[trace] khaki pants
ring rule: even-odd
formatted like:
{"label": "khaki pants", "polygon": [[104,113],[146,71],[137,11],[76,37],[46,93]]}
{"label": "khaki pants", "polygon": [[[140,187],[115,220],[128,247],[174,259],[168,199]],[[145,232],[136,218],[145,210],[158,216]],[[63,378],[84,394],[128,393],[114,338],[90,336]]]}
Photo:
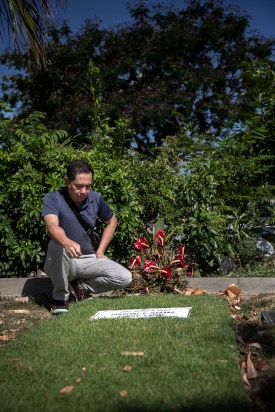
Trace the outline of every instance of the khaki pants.
{"label": "khaki pants", "polygon": [[97,294],[113,290],[123,289],[131,283],[132,279],[131,272],[121,265],[109,259],[102,258],[97,259],[95,254],[87,255],[83,255],[78,258],[72,258],[68,257],[63,247],[52,239],[49,243],[44,267],[44,271],[51,278],[53,285],[53,298],[56,300],[68,300],[70,292],[67,284],[77,278],[79,288],[87,295],[91,293]]}

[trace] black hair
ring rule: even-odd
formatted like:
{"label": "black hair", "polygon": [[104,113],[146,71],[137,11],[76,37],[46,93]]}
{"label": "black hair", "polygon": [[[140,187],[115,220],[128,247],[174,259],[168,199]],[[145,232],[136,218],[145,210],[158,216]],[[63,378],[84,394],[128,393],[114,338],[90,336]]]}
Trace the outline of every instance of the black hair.
{"label": "black hair", "polygon": [[69,181],[71,181],[75,180],[77,174],[82,174],[80,173],[88,174],[92,174],[93,177],[94,173],[92,166],[87,163],[86,161],[82,160],[75,160],[71,162],[70,162],[67,168],[67,176]]}

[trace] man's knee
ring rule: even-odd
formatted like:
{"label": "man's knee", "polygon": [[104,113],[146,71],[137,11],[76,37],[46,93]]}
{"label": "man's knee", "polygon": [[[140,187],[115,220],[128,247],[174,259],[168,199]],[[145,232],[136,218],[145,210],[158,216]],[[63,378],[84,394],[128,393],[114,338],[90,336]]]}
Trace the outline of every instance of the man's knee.
{"label": "man's knee", "polygon": [[128,287],[131,284],[132,280],[132,275],[130,271],[126,269],[123,271],[122,278],[122,283],[121,287],[124,288]]}

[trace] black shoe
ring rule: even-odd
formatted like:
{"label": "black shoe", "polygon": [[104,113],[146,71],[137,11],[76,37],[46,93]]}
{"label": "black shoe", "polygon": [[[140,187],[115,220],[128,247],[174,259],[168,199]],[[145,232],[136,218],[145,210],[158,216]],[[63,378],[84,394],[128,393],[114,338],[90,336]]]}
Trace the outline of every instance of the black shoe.
{"label": "black shoe", "polygon": [[68,300],[66,301],[58,300],[54,300],[51,308],[51,312],[49,312],[53,315],[56,315],[64,313],[67,313],[69,309],[69,304]]}

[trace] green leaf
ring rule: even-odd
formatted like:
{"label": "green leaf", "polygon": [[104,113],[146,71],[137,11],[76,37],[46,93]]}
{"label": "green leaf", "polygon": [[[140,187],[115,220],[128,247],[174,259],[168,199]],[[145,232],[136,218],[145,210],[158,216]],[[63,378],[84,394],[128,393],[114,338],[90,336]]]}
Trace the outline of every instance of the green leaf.
{"label": "green leaf", "polygon": [[153,234],[155,237],[155,234],[159,231],[157,230],[164,229],[164,219],[162,218],[158,218],[158,219],[155,224]]}

